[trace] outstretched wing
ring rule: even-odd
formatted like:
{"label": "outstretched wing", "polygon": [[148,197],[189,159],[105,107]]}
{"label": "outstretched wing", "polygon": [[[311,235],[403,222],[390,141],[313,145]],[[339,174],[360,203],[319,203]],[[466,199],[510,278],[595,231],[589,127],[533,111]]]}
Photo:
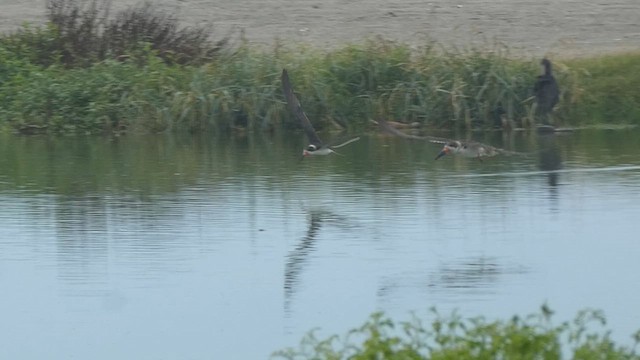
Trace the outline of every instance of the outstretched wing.
{"label": "outstretched wing", "polygon": [[356,141],[360,140],[360,137],[355,137],[339,144],[330,146],[330,148],[332,148],[333,149],[342,147]]}
{"label": "outstretched wing", "polygon": [[447,144],[453,141],[453,140],[441,138],[442,139],[429,139],[429,142],[437,144],[441,144],[442,145]]}
{"label": "outstretched wing", "polygon": [[309,142],[319,148],[324,144],[321,141],[307,116],[304,112],[299,101],[295,95],[292,88],[287,71],[283,69],[281,78],[284,95],[290,110],[300,122],[309,140]]}
{"label": "outstretched wing", "polygon": [[485,156],[490,157],[498,155],[513,156],[521,156],[528,155],[525,153],[517,152],[495,147],[487,144],[471,141],[466,143],[466,146],[476,146],[481,147],[485,149]]}
{"label": "outstretched wing", "polygon": [[[405,133],[395,128],[389,124],[386,120],[382,119],[375,120],[382,130],[391,134],[408,139],[429,141],[429,142],[443,145],[455,142],[455,140],[444,138],[429,136],[418,136]],[[488,150],[492,154],[487,154],[487,156],[492,156],[497,154],[508,155],[526,155],[523,153],[516,152],[494,147],[484,144],[473,141],[463,142],[467,146],[471,145],[474,146],[481,146]]]}
{"label": "outstretched wing", "polygon": [[530,154],[526,153],[518,152],[507,150],[500,148],[494,148],[494,149],[498,154],[508,156],[527,156]]}
{"label": "outstretched wing", "polygon": [[383,131],[393,135],[408,139],[417,140],[423,140],[441,144],[447,143],[451,141],[449,139],[430,136],[419,136],[405,133],[397,129],[389,124],[386,120],[382,119],[377,119],[376,121],[379,126]]}

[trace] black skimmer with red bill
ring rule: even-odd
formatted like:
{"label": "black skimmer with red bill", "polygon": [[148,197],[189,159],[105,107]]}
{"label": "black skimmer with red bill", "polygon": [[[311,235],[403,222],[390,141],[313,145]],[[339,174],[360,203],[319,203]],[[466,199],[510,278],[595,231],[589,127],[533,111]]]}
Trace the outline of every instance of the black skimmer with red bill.
{"label": "black skimmer with red bill", "polygon": [[304,149],[302,154],[303,158],[307,156],[324,155],[328,155],[332,153],[338,153],[333,149],[336,149],[351,143],[360,139],[359,136],[337,145],[332,145],[324,143],[318,136],[309,119],[303,110],[299,101],[295,95],[289,79],[288,72],[284,69],[283,69],[281,78],[284,95],[290,110],[300,122],[303,129],[309,141],[309,145]]}
{"label": "black skimmer with red bill", "polygon": [[408,139],[423,140],[443,145],[442,150],[436,155],[435,161],[446,155],[456,155],[471,158],[476,158],[481,161],[485,157],[492,157],[498,155],[517,155],[522,153],[513,152],[474,141],[469,141],[455,140],[444,138],[429,136],[419,136],[405,133],[390,125],[386,120],[378,119],[376,122],[384,131],[394,135]]}

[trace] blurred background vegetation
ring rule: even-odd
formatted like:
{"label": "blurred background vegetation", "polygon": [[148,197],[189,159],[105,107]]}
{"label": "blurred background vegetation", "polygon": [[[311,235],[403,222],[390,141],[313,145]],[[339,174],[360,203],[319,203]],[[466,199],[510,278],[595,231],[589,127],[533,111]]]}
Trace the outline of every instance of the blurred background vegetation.
{"label": "blurred background vegetation", "polygon": [[[181,131],[271,130],[298,126],[285,108],[280,86],[280,73],[283,67],[290,71],[294,88],[316,128],[363,129],[376,117],[417,124],[426,129],[484,129],[504,126],[527,127],[533,124],[533,84],[540,71],[538,59],[517,59],[505,47],[495,44],[482,49],[446,50],[432,42],[419,48],[375,38],[359,44],[349,44],[335,50],[320,50],[299,45],[277,44],[270,50],[261,50],[251,46],[241,36],[215,34],[213,27],[180,27],[178,19],[146,3],[112,14],[108,0],[47,0],[47,26],[37,27],[24,26],[14,32],[0,35],[0,129],[23,133],[102,133]],[[636,90],[640,77],[640,52],[585,59],[552,59],[561,89],[561,100],[554,113],[555,123],[572,126],[599,124],[638,124],[640,120],[640,93]]]}

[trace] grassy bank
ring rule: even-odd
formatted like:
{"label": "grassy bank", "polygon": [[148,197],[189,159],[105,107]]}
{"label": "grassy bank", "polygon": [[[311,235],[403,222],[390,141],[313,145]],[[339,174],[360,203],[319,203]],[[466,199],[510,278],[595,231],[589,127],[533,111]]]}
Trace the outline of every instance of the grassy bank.
{"label": "grassy bank", "polygon": [[573,100],[568,104],[569,115],[581,123],[592,124],[640,124],[640,92],[634,89],[640,80],[640,50],[639,52],[614,55],[604,55],[598,58],[576,59],[567,62],[567,66],[572,68],[578,87]]}
{"label": "grassy bank", "polygon": [[450,360],[505,359],[640,359],[640,355],[635,350],[640,340],[640,331],[634,335],[634,345],[630,347],[616,345],[607,331],[602,330],[606,322],[602,313],[595,311],[581,311],[572,322],[553,325],[552,312],[544,306],[540,313],[521,318],[515,317],[507,321],[488,321],[482,317],[465,319],[455,314],[447,317],[434,312],[434,321],[426,323],[415,317],[412,321],[397,323],[379,313],[375,314],[362,326],[351,331],[344,337],[334,336],[320,340],[310,333],[301,342],[299,347],[276,352],[272,357],[279,359],[381,359],[390,360],[429,359]]}
{"label": "grassy bank", "polygon": [[[289,69],[296,92],[316,127],[340,127],[354,130],[368,126],[368,119],[380,116],[401,121],[416,122],[431,128],[489,128],[501,125],[501,119],[509,119],[517,126],[532,124],[532,86],[539,71],[538,60],[514,60],[503,47],[446,51],[433,43],[415,50],[406,45],[376,39],[330,51],[294,46],[277,45],[270,51],[256,50],[249,44],[223,36],[216,39],[209,29],[179,29],[176,20],[147,6],[132,8],[109,18],[104,3],[49,0],[49,26],[41,28],[26,28],[0,37],[0,127],[20,132],[95,133],[119,131],[217,131],[238,128],[256,130],[296,126],[283,104],[279,76],[283,66]],[[556,76],[562,89],[561,100],[554,114],[555,122],[567,125],[640,123],[640,93],[635,90],[640,80],[640,52],[589,59],[555,61]]]}

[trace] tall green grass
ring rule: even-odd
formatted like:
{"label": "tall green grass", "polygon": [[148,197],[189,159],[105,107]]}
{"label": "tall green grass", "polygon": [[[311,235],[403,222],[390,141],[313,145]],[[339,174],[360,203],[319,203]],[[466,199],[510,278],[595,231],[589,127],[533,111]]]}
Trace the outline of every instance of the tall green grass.
{"label": "tall green grass", "polygon": [[[298,126],[284,105],[279,76],[283,67],[289,70],[295,91],[316,128],[362,129],[369,125],[369,119],[380,117],[407,122],[417,122],[428,128],[465,129],[487,129],[508,124],[527,127],[532,124],[533,84],[539,71],[539,59],[521,60],[512,58],[504,47],[491,45],[486,49],[444,50],[431,42],[416,50],[405,44],[375,39],[329,51],[297,45],[276,44],[272,50],[259,50],[246,43],[233,47],[223,42],[208,44],[199,29],[191,36],[180,37],[174,20],[143,7],[130,9],[111,23],[101,19],[91,7],[86,10],[70,0],[50,0],[60,5],[70,4],[70,13],[54,8],[51,22],[44,28],[24,28],[16,33],[0,36],[0,127],[22,132],[91,133],[119,131],[223,131],[234,128],[256,130]],[[590,59],[555,61],[555,74],[562,89],[561,100],[553,116],[556,124],[580,125],[597,123],[636,124],[640,122],[640,99],[635,85],[640,79],[640,52]],[[97,44],[112,44],[121,34],[130,41],[107,49],[99,48],[80,51],[91,43],[90,38],[78,38],[79,29],[103,24],[102,31],[92,30]],[[201,53],[207,49],[217,56],[199,57],[197,62],[185,62],[194,52]],[[172,41],[157,36],[157,29],[173,29]],[[110,36],[104,24],[113,24],[119,30]],[[134,30],[125,24],[142,24]],[[140,35],[141,28],[149,31],[148,35]]]}
{"label": "tall green grass", "polygon": [[640,52],[627,53],[611,55],[604,55],[596,58],[578,59],[567,61],[566,66],[571,69],[575,79],[575,88],[569,101],[564,105],[567,116],[582,124],[640,124],[640,91],[637,90],[640,83]]}
{"label": "tall green grass", "polygon": [[574,320],[557,325],[552,322],[552,313],[546,306],[538,313],[522,318],[516,316],[509,320],[489,321],[482,317],[465,319],[457,315],[443,316],[434,311],[434,318],[429,324],[418,318],[405,322],[396,322],[380,313],[374,313],[365,324],[351,331],[345,336],[332,336],[326,339],[318,339],[313,332],[304,337],[298,348],[291,348],[275,352],[271,358],[295,360],[309,359],[322,360],[359,359],[412,360],[428,359],[439,360],[551,359],[569,358],[577,360],[602,359],[640,359],[636,349],[640,341],[640,331],[636,333],[632,347],[618,345],[610,338],[610,332],[602,329],[606,322],[602,313],[598,311],[581,311]]}
{"label": "tall green grass", "polygon": [[316,127],[362,128],[370,118],[381,116],[407,121],[417,121],[431,127],[481,127],[492,126],[500,108],[514,118],[525,117],[529,107],[530,85],[536,73],[525,64],[516,63],[491,55],[476,54],[438,55],[428,52],[416,56],[403,44],[371,42],[324,54],[312,51],[301,53],[294,49],[268,53],[242,47],[232,56],[199,66],[173,66],[160,60],[152,49],[147,49],[145,62],[105,60],[88,67],[69,69],[61,65],[38,66],[22,59],[5,50],[0,52],[2,86],[0,90],[0,122],[15,129],[38,128],[56,132],[97,132],[131,128],[160,131],[171,128],[192,130],[241,128],[256,129],[296,125],[284,106],[279,77],[282,67],[289,68],[296,92]]}

